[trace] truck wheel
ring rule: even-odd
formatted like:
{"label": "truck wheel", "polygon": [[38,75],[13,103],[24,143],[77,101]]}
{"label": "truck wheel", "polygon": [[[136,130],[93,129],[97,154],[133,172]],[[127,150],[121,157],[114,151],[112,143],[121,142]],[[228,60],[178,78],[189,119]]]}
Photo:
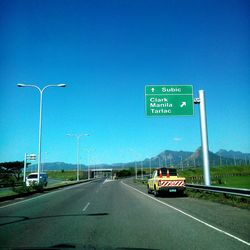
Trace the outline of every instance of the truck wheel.
{"label": "truck wheel", "polygon": [[183,197],[184,195],[184,190],[180,190],[182,191],[179,191],[179,196]]}
{"label": "truck wheel", "polygon": [[149,187],[150,186],[147,186],[148,192],[148,194],[151,194],[152,193]]}
{"label": "truck wheel", "polygon": [[154,196],[157,197],[159,196],[159,192],[155,189],[157,188],[154,188]]}

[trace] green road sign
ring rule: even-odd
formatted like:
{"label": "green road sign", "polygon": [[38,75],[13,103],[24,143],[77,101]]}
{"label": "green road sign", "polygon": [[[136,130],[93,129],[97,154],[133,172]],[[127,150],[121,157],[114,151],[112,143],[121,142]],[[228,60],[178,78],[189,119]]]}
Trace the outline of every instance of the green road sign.
{"label": "green road sign", "polygon": [[146,115],[149,116],[189,116],[193,115],[194,111],[193,96],[193,85],[147,85],[145,88],[145,99]]}

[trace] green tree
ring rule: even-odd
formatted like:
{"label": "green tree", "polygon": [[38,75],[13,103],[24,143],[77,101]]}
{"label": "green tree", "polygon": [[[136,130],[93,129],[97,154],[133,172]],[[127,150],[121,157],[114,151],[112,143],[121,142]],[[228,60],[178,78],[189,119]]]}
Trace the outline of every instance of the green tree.
{"label": "green tree", "polygon": [[[0,163],[0,174],[1,178],[5,178],[9,177],[14,176],[17,181],[19,181],[22,173],[22,169],[24,168],[24,161],[17,161],[13,162],[8,162]],[[29,164],[31,163],[27,163],[27,167]]]}
{"label": "green tree", "polygon": [[145,170],[141,171],[141,170],[140,168],[137,172],[137,175],[141,175],[142,172],[143,174],[144,176],[146,173],[146,171]]}
{"label": "green tree", "polygon": [[122,178],[123,177],[127,177],[132,175],[131,171],[129,170],[123,169],[125,170],[121,170],[116,173],[116,176]]}

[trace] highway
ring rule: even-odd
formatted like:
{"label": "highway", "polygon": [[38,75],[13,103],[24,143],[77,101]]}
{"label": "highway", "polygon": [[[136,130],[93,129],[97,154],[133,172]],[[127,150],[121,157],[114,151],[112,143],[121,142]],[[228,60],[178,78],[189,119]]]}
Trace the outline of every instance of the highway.
{"label": "highway", "polygon": [[113,181],[101,179],[101,180],[85,183],[30,197],[0,204],[0,246],[4,249],[20,247],[34,249],[41,249],[64,244],[63,249],[117,249],[220,249],[250,249],[250,210],[241,209],[202,200],[198,200],[185,197],[164,197],[156,198],[146,193],[146,187],[140,184],[136,184],[130,179]]}

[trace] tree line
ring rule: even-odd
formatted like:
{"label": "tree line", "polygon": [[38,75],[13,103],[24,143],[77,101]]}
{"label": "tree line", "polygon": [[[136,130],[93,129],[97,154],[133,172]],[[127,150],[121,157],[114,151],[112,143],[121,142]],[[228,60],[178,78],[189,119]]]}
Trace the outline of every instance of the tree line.
{"label": "tree line", "polygon": [[[13,162],[4,162],[0,163],[0,184],[4,185],[4,184],[8,185],[9,184],[13,184],[14,186],[14,183],[21,181],[22,173],[23,172],[22,170],[24,167],[24,161],[15,161]],[[31,163],[27,163],[27,167],[29,164]]]}

